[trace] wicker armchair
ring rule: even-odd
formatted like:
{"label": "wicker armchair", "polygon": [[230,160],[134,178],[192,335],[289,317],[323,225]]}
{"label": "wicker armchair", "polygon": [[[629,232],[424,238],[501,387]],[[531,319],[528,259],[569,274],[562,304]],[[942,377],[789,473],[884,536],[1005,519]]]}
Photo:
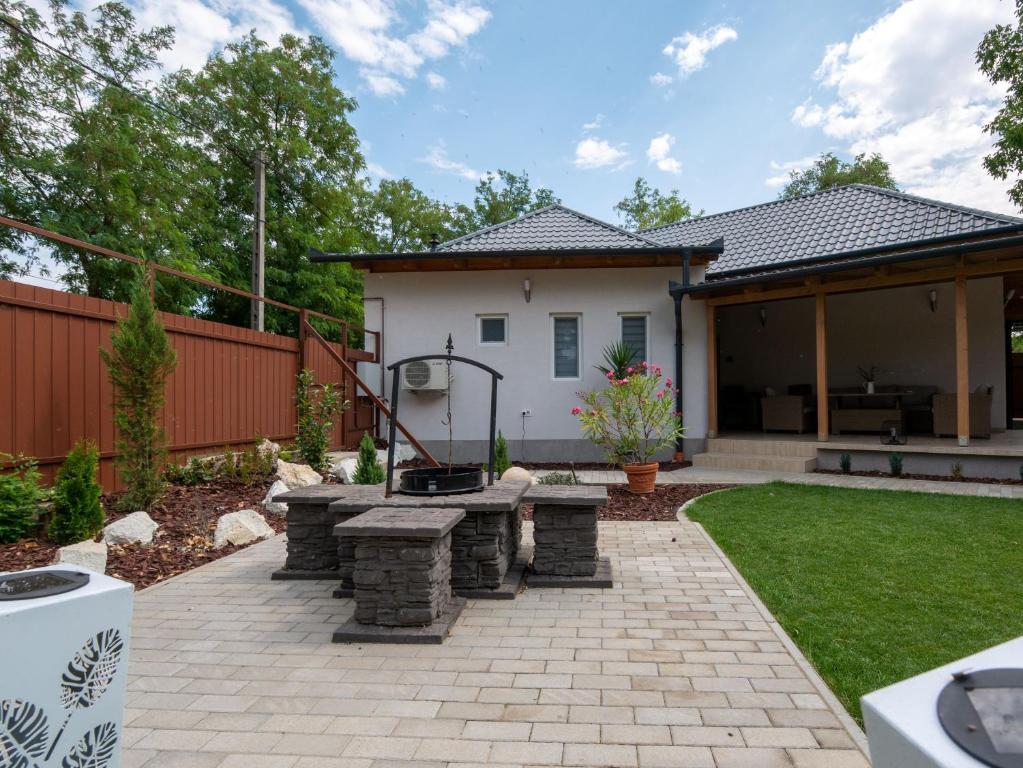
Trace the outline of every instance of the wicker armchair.
{"label": "wicker armchair", "polygon": [[[935,436],[954,436],[958,435],[957,422],[957,406],[955,393],[940,393],[933,396],[933,427]],[[991,416],[993,397],[989,390],[985,393],[970,393],[969,398],[969,428],[971,437],[990,438],[991,434]]]}
{"label": "wicker armchair", "polygon": [[814,396],[790,394],[791,395],[767,395],[761,399],[762,426],[763,432],[774,431],[794,431],[798,433],[810,432],[816,429],[816,406]]}

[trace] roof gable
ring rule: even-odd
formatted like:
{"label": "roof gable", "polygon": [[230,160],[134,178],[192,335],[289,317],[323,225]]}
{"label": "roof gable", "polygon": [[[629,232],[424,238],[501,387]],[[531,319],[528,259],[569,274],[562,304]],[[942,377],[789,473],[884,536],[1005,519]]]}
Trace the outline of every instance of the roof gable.
{"label": "roof gable", "polygon": [[709,275],[743,272],[794,262],[815,260],[853,251],[899,246],[931,239],[984,233],[1023,225],[1023,219],[966,208],[867,185],[853,184],[798,197],[779,200],[736,210],[688,220],[640,232],[648,238],[672,246],[689,246],[724,237],[725,253],[707,269]]}
{"label": "roof gable", "polygon": [[529,251],[540,249],[559,250],[586,250],[664,248],[665,244],[635,233],[629,232],[558,204],[554,204],[440,244],[436,250],[446,252],[514,251],[518,250]]}

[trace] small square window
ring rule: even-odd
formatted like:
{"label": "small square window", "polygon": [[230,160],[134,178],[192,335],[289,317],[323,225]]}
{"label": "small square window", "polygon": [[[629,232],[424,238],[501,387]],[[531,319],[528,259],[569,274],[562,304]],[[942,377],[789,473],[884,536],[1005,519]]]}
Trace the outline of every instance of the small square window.
{"label": "small square window", "polygon": [[507,315],[495,315],[493,316],[478,316],[478,337],[480,345],[507,345]]}

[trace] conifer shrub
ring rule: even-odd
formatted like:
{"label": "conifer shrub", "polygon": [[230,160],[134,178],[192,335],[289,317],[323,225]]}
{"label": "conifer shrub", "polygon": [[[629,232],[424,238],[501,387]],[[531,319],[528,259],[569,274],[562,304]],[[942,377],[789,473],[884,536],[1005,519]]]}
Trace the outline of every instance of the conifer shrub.
{"label": "conifer shrub", "polygon": [[353,477],[353,483],[361,485],[375,485],[385,481],[386,477],[385,471],[378,462],[375,443],[367,431],[360,441],[356,468]]}
{"label": "conifer shrub", "polygon": [[71,544],[93,538],[104,526],[105,516],[100,500],[102,489],[96,479],[100,455],[96,446],[92,441],[83,440],[76,443],[57,475],[51,498],[53,515],[48,533],[50,539],[59,545]]}
{"label": "conifer shrub", "polygon": [[494,466],[494,471],[495,477],[500,478],[512,465],[509,458],[507,441],[500,430],[498,433],[495,443]]}
{"label": "conifer shrub", "polygon": [[126,489],[117,505],[124,510],[151,510],[164,491],[165,485],[162,472],[166,456],[166,442],[164,430],[158,423],[159,412],[164,403],[166,380],[176,366],[176,356],[150,295],[146,275],[139,272],[133,290],[130,308],[126,317],[120,318],[112,335],[110,349],[100,349],[114,392],[115,420],[118,431],[116,462]]}
{"label": "conifer shrub", "polygon": [[25,457],[0,453],[0,463],[12,464],[8,469],[0,471],[0,543],[12,543],[26,536],[36,523],[39,516],[39,506],[45,496],[40,484],[40,475],[35,460]]}

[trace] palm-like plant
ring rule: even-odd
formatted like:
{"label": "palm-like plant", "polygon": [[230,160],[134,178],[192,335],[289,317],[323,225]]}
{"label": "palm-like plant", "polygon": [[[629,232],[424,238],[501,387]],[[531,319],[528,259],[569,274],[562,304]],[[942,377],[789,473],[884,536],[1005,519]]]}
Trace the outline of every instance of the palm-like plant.
{"label": "palm-like plant", "polygon": [[602,351],[606,365],[599,365],[593,366],[606,376],[609,372],[613,372],[615,378],[620,379],[626,377],[628,367],[633,364],[635,356],[635,350],[624,341],[618,341],[608,344]]}

